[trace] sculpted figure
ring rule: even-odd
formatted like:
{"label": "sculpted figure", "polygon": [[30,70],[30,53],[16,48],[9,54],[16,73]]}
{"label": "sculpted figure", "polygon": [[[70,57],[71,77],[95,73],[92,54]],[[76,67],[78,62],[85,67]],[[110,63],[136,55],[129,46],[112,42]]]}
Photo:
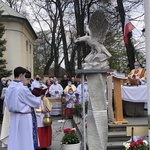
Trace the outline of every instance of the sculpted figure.
{"label": "sculpted figure", "polygon": [[104,69],[109,68],[107,59],[111,57],[111,55],[104,46],[103,43],[105,39],[105,36],[107,32],[109,25],[107,20],[102,10],[96,10],[92,15],[90,19],[89,24],[86,29],[88,35],[83,36],[76,39],[75,42],[83,42],[83,41],[87,43],[91,48],[91,52],[87,55],[85,59],[85,63],[83,64],[83,68],[86,69],[90,69],[94,67],[94,69]]}

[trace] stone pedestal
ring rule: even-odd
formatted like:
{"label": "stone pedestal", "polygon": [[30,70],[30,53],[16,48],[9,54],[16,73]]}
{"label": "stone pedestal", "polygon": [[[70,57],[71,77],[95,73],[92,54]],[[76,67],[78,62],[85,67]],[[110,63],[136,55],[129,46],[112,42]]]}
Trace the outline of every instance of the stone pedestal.
{"label": "stone pedestal", "polygon": [[87,130],[88,136],[87,134],[88,142],[88,146],[90,150],[94,150],[98,149],[102,150],[106,150],[107,146],[107,141],[108,125],[107,116],[106,101],[104,95],[105,87],[106,83],[105,76],[107,75],[97,74],[88,74],[87,77],[89,88],[90,97],[88,115],[87,122],[88,126]]}
{"label": "stone pedestal", "polygon": [[90,111],[89,109],[88,114],[87,125],[88,123],[87,130],[87,137],[89,150],[106,150],[107,146],[107,135],[108,131],[107,118],[107,112],[106,110],[102,111]]}
{"label": "stone pedestal", "polygon": [[[86,70],[77,70],[76,73],[86,74],[89,88],[90,99],[88,103],[88,107],[87,126],[87,139],[88,149],[91,150],[106,150],[107,148],[107,144],[108,128],[107,111],[105,95],[106,81],[106,73],[108,72],[112,72],[115,70],[109,69],[94,69],[88,70],[84,69]],[[86,141],[86,139],[84,139],[84,144]],[[84,121],[84,116],[83,119]]]}

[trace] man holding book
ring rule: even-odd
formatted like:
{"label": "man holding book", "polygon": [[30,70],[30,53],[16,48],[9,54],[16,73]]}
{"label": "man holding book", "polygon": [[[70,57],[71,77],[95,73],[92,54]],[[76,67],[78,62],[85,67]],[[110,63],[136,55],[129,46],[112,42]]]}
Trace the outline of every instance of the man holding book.
{"label": "man holding book", "polygon": [[41,99],[43,99],[43,96],[35,97],[31,92],[27,86],[27,85],[30,81],[31,75],[31,73],[24,68],[22,67],[18,67],[14,69],[14,79],[10,84],[7,90],[6,91],[5,100],[4,98],[5,105],[9,112],[11,113],[10,118],[9,137],[8,142],[8,146],[7,150],[33,150],[37,148],[38,146],[37,128],[36,125],[36,118],[34,113],[33,108],[38,108],[40,103]]}

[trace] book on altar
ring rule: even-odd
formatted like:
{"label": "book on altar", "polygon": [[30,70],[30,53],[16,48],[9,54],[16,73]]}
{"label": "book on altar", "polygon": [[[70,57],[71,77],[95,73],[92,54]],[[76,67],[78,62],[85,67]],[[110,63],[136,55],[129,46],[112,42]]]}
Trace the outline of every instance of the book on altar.
{"label": "book on altar", "polygon": [[36,96],[37,97],[42,96],[40,95],[45,95],[45,91],[46,92],[48,88],[47,87],[45,88],[35,88],[32,90],[32,94]]}
{"label": "book on altar", "polygon": [[114,76],[122,78],[125,78],[125,73],[119,73],[121,72],[114,71],[113,74]]}

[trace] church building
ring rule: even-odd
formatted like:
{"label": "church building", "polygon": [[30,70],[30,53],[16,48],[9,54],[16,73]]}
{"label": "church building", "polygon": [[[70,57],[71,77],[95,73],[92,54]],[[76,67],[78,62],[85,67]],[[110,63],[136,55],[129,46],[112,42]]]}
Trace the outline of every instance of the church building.
{"label": "church building", "polygon": [[[0,0],[0,11],[3,11],[2,15],[0,17],[0,23],[2,23],[5,27],[5,33],[3,38],[7,41],[6,46],[6,50],[4,54],[4,59],[6,59],[7,63],[7,69],[10,70],[14,70],[17,66],[21,66],[31,71],[33,77],[34,70],[33,67],[33,52],[35,40],[37,39],[37,36],[35,32],[29,22],[25,17],[14,10],[6,4],[4,3]],[[13,80],[13,75],[9,78],[12,78]]]}

